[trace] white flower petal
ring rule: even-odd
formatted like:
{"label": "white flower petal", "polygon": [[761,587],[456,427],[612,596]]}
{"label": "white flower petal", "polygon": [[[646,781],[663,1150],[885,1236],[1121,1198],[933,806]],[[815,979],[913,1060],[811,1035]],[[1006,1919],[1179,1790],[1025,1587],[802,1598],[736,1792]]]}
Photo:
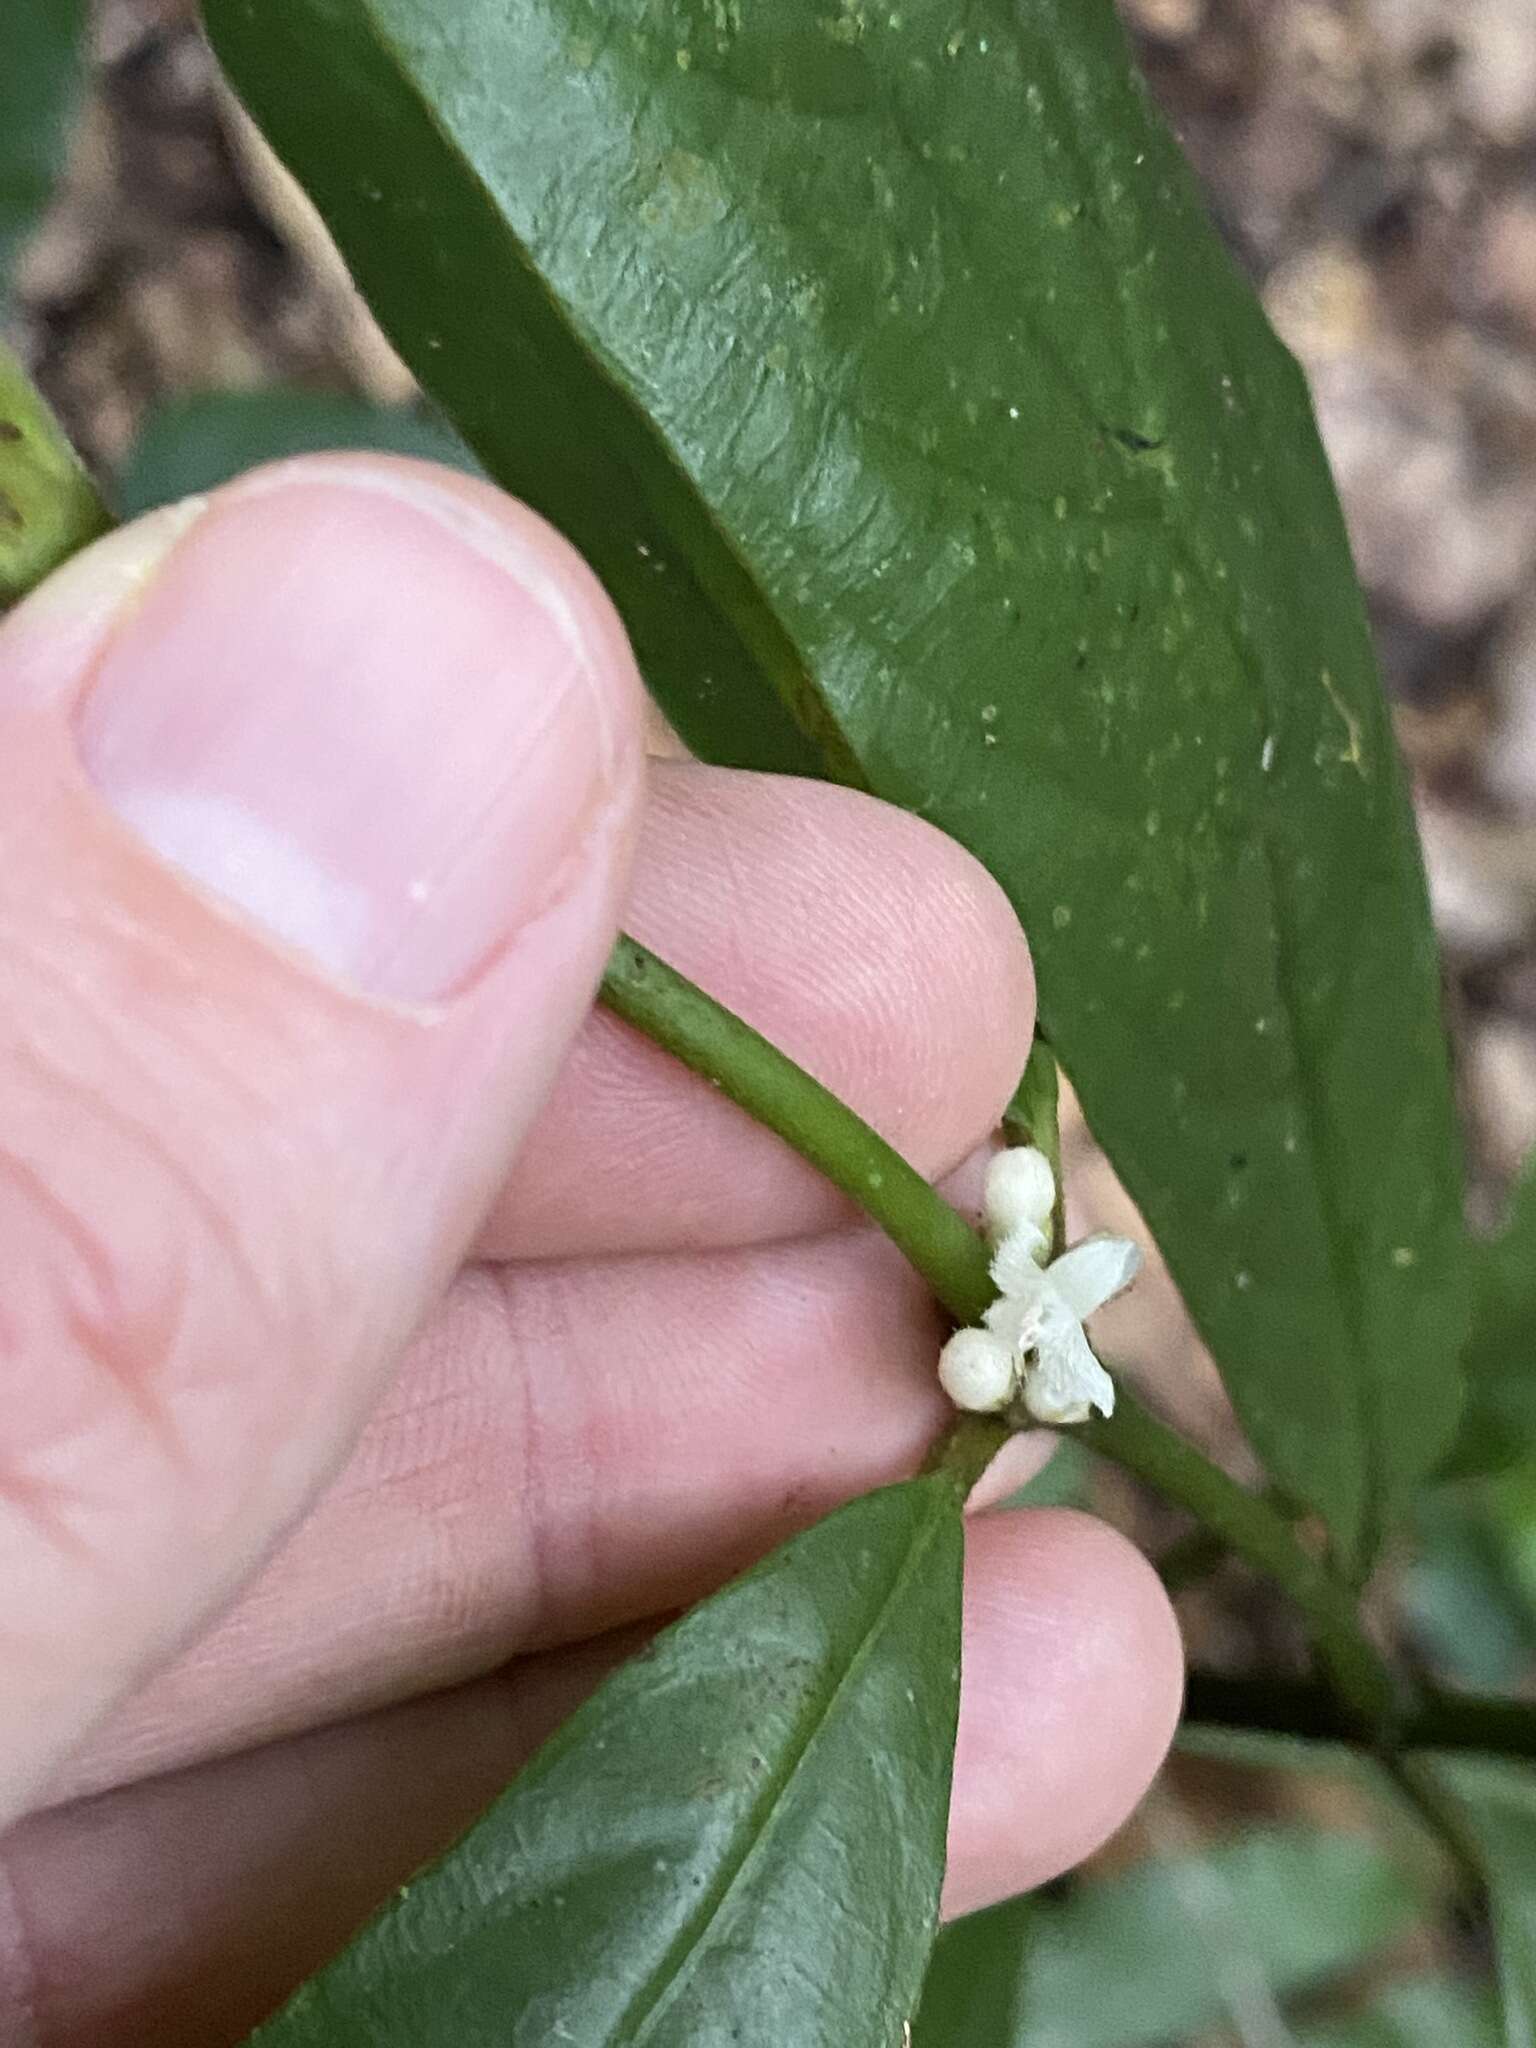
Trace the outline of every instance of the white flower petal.
{"label": "white flower petal", "polygon": [[1012,1347],[991,1331],[966,1327],[956,1332],[945,1345],[939,1359],[939,1376],[942,1387],[958,1408],[988,1414],[1003,1409],[1012,1398],[1018,1383],[1018,1367]]}
{"label": "white flower petal", "polygon": [[1049,1251],[1048,1237],[1038,1226],[1027,1221],[1017,1225],[997,1244],[990,1266],[991,1277],[1003,1294],[1031,1295],[1039,1286]]}
{"label": "white flower petal", "polygon": [[1051,1166],[1042,1151],[1028,1146],[1008,1148],[993,1157],[986,1174],[983,1205],[987,1234],[995,1242],[1001,1242],[1023,1224],[1033,1225],[1042,1235],[1052,1215],[1056,1189]]}
{"label": "white flower petal", "polygon": [[1094,1407],[1107,1416],[1113,1413],[1115,1397],[1113,1381],[1093,1354],[1076,1319],[1065,1311],[1049,1318],[1033,1363],[1026,1368],[1023,1387],[1023,1403],[1033,1419],[1049,1426],[1064,1426],[1085,1422]]}
{"label": "white flower petal", "polygon": [[1048,1280],[1063,1302],[1081,1322],[1130,1284],[1142,1267],[1142,1255],[1139,1245],[1128,1239],[1102,1234],[1087,1238],[1061,1255],[1048,1268]]}
{"label": "white flower petal", "polygon": [[[1047,1315],[1057,1298],[1045,1272],[1019,1248],[1011,1267],[1005,1267],[1007,1284],[985,1313],[983,1319],[986,1326],[1019,1350],[1032,1347],[1037,1341]],[[994,1279],[999,1279],[998,1262],[995,1258],[992,1269]]]}

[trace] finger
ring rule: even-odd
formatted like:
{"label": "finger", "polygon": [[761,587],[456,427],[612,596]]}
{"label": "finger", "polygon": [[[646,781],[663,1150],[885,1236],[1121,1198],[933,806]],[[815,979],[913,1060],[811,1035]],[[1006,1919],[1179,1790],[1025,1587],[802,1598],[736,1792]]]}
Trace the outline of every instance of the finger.
{"label": "finger", "polygon": [[925,1286],[878,1234],[852,1233],[748,1252],[474,1271],[461,1277],[369,1425],[345,1473],[222,1623],[119,1713],[55,1781],[54,1798],[288,1733],[494,1668],[516,1653],[596,1633],[691,1601],[851,1494],[912,1470],[946,1417],[934,1370],[943,1328]]}
{"label": "finger", "polygon": [[1073,1510],[977,1515],[968,1526],[962,1693],[944,1906],[948,1918],[973,1911],[1053,1878],[1081,1861],[1114,1833],[1139,1801],[1171,1744],[1182,1702],[1183,1656],[1178,1626],[1160,1580],[1142,1554],[1108,1525]]}
{"label": "finger", "polygon": [[[0,1983],[17,2008],[28,1997],[49,2048],[142,2038],[162,2048],[217,2048],[236,2041],[343,1942],[392,1889],[443,1848],[488,1804],[544,1732],[600,1675],[607,1645],[538,1660],[456,1692],[33,1819],[10,1839],[3,1868],[11,1883],[9,1953],[0,1933]],[[974,1519],[968,1541],[964,1677],[945,1911],[962,1912],[1050,1879],[1089,1852],[1130,1815],[1167,1749],[1179,1705],[1180,1669],[1177,1629],[1154,1573],[1120,1536],[1083,1516],[1052,1511]],[[117,1910],[150,1868],[166,1888],[156,1918]]]}
{"label": "finger", "polygon": [[277,467],[101,543],[12,616],[0,634],[0,1233],[8,1268],[0,1341],[7,1379],[0,1443],[0,1810],[25,1798],[51,1760],[253,1564],[335,1464],[412,1328],[460,1260],[583,1012],[614,930],[635,810],[640,752],[634,667],[611,609],[584,567],[540,521],[484,486],[409,464],[332,457]]}
{"label": "finger", "polygon": [[[912,815],[840,787],[682,764],[653,766],[626,926],[638,937],[756,1027],[852,1105],[927,1176],[944,1175],[997,1124],[1027,1059],[1035,1015],[1032,970],[1022,933],[1002,890],[958,845]],[[590,1018],[518,1160],[478,1247],[488,1258],[725,1246],[837,1227],[850,1221],[851,1207],[797,1155],[704,1082],[609,1014]]]}
{"label": "finger", "polygon": [[[39,2048],[102,2048],[105,2043],[153,2043],[155,2048],[230,2048],[365,1920],[394,1886],[450,1842],[625,1652],[617,1638],[530,1662],[509,1673],[280,1744],[27,1819],[0,1840],[0,2041]],[[64,1950],[78,1941],[72,1983]]]}

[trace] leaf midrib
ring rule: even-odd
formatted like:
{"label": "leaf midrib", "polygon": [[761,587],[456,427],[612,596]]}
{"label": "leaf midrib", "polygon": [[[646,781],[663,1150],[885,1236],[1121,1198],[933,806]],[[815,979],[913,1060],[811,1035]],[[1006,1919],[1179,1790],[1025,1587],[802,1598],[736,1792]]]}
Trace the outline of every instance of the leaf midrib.
{"label": "leaf midrib", "polygon": [[[677,457],[657,419],[639,401],[621,369],[597,345],[539,265],[493,189],[432,100],[418,84],[404,50],[379,15],[376,0],[354,0],[358,13],[386,60],[399,89],[423,119],[453,165],[501,225],[500,245],[523,284],[544,301],[588,371],[628,413],[637,432],[648,441],[662,473],[690,496],[696,516],[713,535],[723,558],[728,559],[753,603],[758,630],[771,642],[775,661],[769,663],[733,607],[700,575],[698,586],[732,632],[768,694],[777,699],[806,731],[802,710],[808,700],[820,705],[826,702],[758,579],[690,473]],[[689,546],[647,485],[644,475],[622,451],[614,456],[697,577],[701,566],[696,550]],[[862,784],[854,765],[831,743],[833,736],[818,729],[807,734],[825,758],[828,774],[851,784]]]}
{"label": "leaf midrib", "polygon": [[606,2037],[610,2048],[641,2048],[691,1975],[712,1929],[771,1840],[796,1781],[830,1724],[842,1697],[867,1662],[896,1604],[938,1535],[948,1499],[928,1506],[926,1526],[908,1547],[877,1611],[833,1687],[814,1708],[783,1772],[747,1812],[738,1831],[745,1838],[738,1852],[720,1869],[715,1882]]}

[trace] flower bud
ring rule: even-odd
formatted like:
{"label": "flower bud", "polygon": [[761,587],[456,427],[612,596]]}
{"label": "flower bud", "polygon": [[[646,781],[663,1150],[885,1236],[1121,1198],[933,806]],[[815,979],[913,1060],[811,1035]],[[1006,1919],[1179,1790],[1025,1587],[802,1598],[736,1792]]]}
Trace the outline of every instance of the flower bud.
{"label": "flower bud", "polygon": [[971,1412],[990,1413],[1002,1410],[1013,1396],[1019,1376],[1012,1347],[992,1332],[978,1328],[965,1328],[956,1332],[945,1345],[939,1359],[939,1376],[942,1387],[957,1407]]}
{"label": "flower bud", "polygon": [[1053,1172],[1043,1152],[1031,1146],[1007,1148],[993,1158],[987,1170],[984,1193],[984,1215],[988,1235],[997,1243],[1027,1225],[1044,1234],[1052,1216],[1056,1190]]}

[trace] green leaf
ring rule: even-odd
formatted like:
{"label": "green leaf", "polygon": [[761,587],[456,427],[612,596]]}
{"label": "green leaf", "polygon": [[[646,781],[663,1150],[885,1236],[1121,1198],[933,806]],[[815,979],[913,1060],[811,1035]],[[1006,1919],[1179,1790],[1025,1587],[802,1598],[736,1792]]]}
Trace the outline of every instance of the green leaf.
{"label": "green leaf", "polygon": [[1258,1831],[1199,1855],[1145,1863],[1104,1883],[1080,1885],[1065,1902],[1015,1902],[948,1929],[938,1942],[913,2048],[1152,2048],[1234,2019],[1341,1972],[1404,1933],[1422,1911],[1424,1898],[1404,1874],[1364,1838],[1295,1828]]}
{"label": "green leaf", "polygon": [[1026,1896],[966,1917],[944,1928],[935,1944],[913,2035],[913,2048],[1011,2048],[1024,2043],[1024,1988],[1030,1970],[1032,1936],[1038,1914],[1068,1910]]}
{"label": "green leaf", "polygon": [[1500,2028],[1497,2003],[1486,1989],[1449,1978],[1426,1978],[1393,1985],[1378,1995],[1369,2011],[1341,2020],[1294,2030],[1295,2048],[1501,2048],[1505,2038]]}
{"label": "green leaf", "polygon": [[95,490],[50,410],[16,358],[0,345],[0,613],[87,542],[105,531],[110,521]]}
{"label": "green leaf", "polygon": [[1536,2041],[1536,1767],[1460,1755],[1437,1759],[1432,1767],[1439,1781],[1455,1800],[1488,1884],[1503,2001],[1506,2048],[1531,2048]]}
{"label": "green leaf", "polygon": [[1523,1503],[1522,1526],[1510,1526],[1490,1486],[1462,1484],[1428,1488],[1414,1506],[1414,1549],[1399,1582],[1398,1597],[1418,1639],[1449,1677],[1478,1689],[1508,1689],[1536,1663],[1536,1609],[1529,1586],[1522,1583],[1520,1550],[1531,1548],[1530,1502]]}
{"label": "green leaf", "polygon": [[1046,1465],[1002,1504],[1009,1509],[1021,1508],[1072,1507],[1089,1509],[1092,1499],[1093,1462],[1087,1448],[1066,1433],[1061,1438]]}
{"label": "green leaf", "polygon": [[871,1494],[823,1522],[685,1619],[607,1683],[443,1862],[418,1877],[350,1948],[253,2039],[266,2048],[542,2048],[565,2040],[589,2048],[711,2048],[729,2042],[897,2048],[916,2001],[936,1920],[957,1701],[962,1533],[956,1492],[933,1477]]}
{"label": "green leaf", "polygon": [[458,0],[208,0],[209,27],[238,90],[318,202],[385,329],[489,470],[564,525],[614,591],[664,708],[702,752],[763,767],[809,766],[779,706],[816,740],[822,767],[930,818],[977,852],[1010,893],[1037,948],[1043,1021],[1093,1125],[1159,1239],[1261,1454],[1288,1490],[1326,1515],[1344,1560],[1358,1564],[1453,1431],[1464,1312],[1457,1152],[1421,863],[1339,513],[1300,376],[1217,243],[1182,160],[1138,83],[1109,0]]}
{"label": "green leaf", "polygon": [[198,394],[166,403],[150,413],[117,481],[116,500],[123,519],[210,489],[267,460],[337,449],[357,449],[417,457],[476,472],[479,467],[457,436],[437,420],[408,407],[383,407],[342,395],[278,388],[255,392]]}
{"label": "green leaf", "polygon": [[15,260],[47,203],[62,164],[68,126],[80,95],[82,79],[81,45],[87,0],[7,0],[0,79],[0,302],[4,297]]}
{"label": "green leaf", "polygon": [[[207,26],[252,111],[275,138],[297,127],[304,141],[289,154],[332,222],[366,295],[385,325],[409,329],[411,354],[431,365],[429,387],[490,473],[543,511],[584,549],[622,609],[650,684],[701,753],[728,764],[816,774],[822,759],[762,679],[759,660],[776,663],[789,683],[797,661],[688,485],[666,461],[654,429],[566,332],[565,313],[509,239],[507,226],[471,164],[453,155],[424,95],[388,60],[366,1],[301,0],[296,7],[234,0],[206,11]],[[590,140],[561,130],[563,95],[540,104],[539,70],[579,82],[591,70],[583,27],[604,34],[604,9],[578,9],[582,22],[526,20],[521,9],[413,0],[415,25],[447,36],[442,53],[479,103],[477,122],[493,116],[503,135],[514,112],[548,157],[541,181],[557,161],[571,172]],[[594,180],[588,208],[580,180],[538,202],[576,205],[593,281],[624,255],[601,234],[599,212],[607,188]],[[525,21],[542,47],[540,66],[527,67],[517,41]],[[489,99],[478,92],[487,62],[506,74]],[[516,101],[502,93],[516,79]]]}
{"label": "green leaf", "polygon": [[1536,1449],[1536,1160],[1528,1162],[1512,1196],[1502,1229],[1491,1242],[1477,1246],[1474,1262],[1474,1307],[1470,1334],[1464,1356],[1467,1375],[1467,1410],[1449,1469],[1461,1474],[1495,1470]]}

